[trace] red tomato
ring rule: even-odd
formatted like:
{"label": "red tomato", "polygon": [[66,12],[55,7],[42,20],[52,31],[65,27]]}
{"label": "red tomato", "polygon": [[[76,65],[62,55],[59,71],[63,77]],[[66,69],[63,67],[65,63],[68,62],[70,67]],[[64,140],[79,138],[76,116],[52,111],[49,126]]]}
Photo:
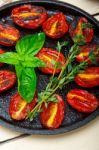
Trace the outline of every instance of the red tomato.
{"label": "red tomato", "polygon": [[[0,54],[6,53],[5,52],[5,51],[1,49],[0,50]],[[0,67],[2,67],[4,63],[0,63]]]}
{"label": "red tomato", "polygon": [[0,70],[0,93],[9,89],[12,88],[16,81],[16,76],[14,72],[7,70]]}
{"label": "red tomato", "polygon": [[10,46],[15,45],[16,41],[18,41],[18,40],[20,37],[20,32],[15,28],[7,24],[0,24],[0,44],[6,46]]}
{"label": "red tomato", "polygon": [[56,97],[58,101],[57,103],[51,102],[48,103],[48,107],[46,107],[44,103],[42,106],[42,112],[40,114],[40,118],[41,122],[44,127],[52,129],[57,128],[60,126],[64,118],[65,105],[63,100],[62,97],[57,94],[55,94]]}
{"label": "red tomato", "polygon": [[18,25],[22,27],[27,28],[33,29],[37,28],[42,25],[42,23],[46,20],[47,16],[47,14],[46,10],[42,7],[30,5],[23,5],[18,7],[17,7],[12,10],[12,15],[11,15],[14,22]]}
{"label": "red tomato", "polygon": [[84,72],[78,73],[75,77],[75,81],[79,86],[88,88],[92,87],[99,86],[99,67],[90,67],[88,68],[83,71]]}
{"label": "red tomato", "polygon": [[80,46],[80,50],[81,49],[79,54],[76,56],[76,60],[79,62],[82,62],[89,58],[88,63],[88,64],[92,64],[92,62],[89,57],[90,52],[93,51],[93,52],[96,56],[96,60],[98,64],[99,60],[99,51],[98,50],[99,46],[97,45],[91,45],[93,44],[89,45]]}
{"label": "red tomato", "polygon": [[[55,73],[59,73],[61,70],[63,64],[64,66],[65,62],[65,58],[62,53],[60,53],[50,48],[43,48],[37,55],[37,57],[43,61],[46,65],[46,67],[38,68],[43,72],[49,74],[53,74],[54,70],[55,70]],[[56,69],[55,68],[55,64],[57,66]]]}
{"label": "red tomato", "polygon": [[70,105],[75,109],[80,112],[89,113],[90,113],[96,110],[96,109],[99,105],[99,99],[98,99],[92,94],[84,90],[78,89],[73,89],[69,91],[67,95],[67,100]]}
{"label": "red tomato", "polygon": [[[83,25],[86,25],[84,24],[88,25],[89,23],[87,19],[83,17],[80,17],[78,20],[74,19],[74,20],[71,24],[69,30],[70,35],[74,42],[76,38],[76,43],[77,42],[82,42],[80,41],[84,40],[85,43],[91,42],[93,38],[94,34],[94,32],[93,28],[89,26],[90,27],[87,26],[83,28]],[[83,39],[78,39],[77,38],[77,37],[81,37],[81,35]]]}
{"label": "red tomato", "polygon": [[65,15],[61,12],[60,12],[54,15],[49,18],[48,19],[45,23],[44,21],[43,28],[43,30],[46,34],[47,35],[52,38],[56,38],[54,39],[62,37],[68,30],[68,24],[66,20]]}
{"label": "red tomato", "polygon": [[12,96],[9,107],[9,113],[12,119],[17,120],[21,120],[25,119],[30,111],[34,108],[37,103],[37,96],[35,95],[31,103],[27,103],[17,92],[14,96]]}

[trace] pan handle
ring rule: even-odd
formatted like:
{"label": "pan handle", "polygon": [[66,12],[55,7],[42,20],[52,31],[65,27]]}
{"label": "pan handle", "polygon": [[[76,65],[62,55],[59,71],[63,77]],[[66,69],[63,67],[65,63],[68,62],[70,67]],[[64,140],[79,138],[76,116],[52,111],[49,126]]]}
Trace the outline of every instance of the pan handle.
{"label": "pan handle", "polygon": [[99,15],[99,12],[97,13],[92,14],[93,18],[94,17]]}

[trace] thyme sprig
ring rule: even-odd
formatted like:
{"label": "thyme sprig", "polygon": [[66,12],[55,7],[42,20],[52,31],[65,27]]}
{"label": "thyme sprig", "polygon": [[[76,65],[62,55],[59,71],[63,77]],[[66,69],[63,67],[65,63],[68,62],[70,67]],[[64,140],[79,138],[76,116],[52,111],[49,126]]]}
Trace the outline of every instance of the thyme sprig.
{"label": "thyme sprig", "polygon": [[[52,102],[57,102],[57,100],[54,94],[58,89],[62,89],[64,85],[65,85],[73,81],[75,77],[75,75],[85,68],[86,68],[88,63],[87,64],[88,60],[86,60],[83,62],[79,64],[75,65],[74,62],[76,56],[80,51],[80,49],[78,45],[76,44],[74,44],[69,51],[68,55],[66,59],[66,62],[62,67],[60,74],[57,76],[59,77],[55,76],[54,77],[55,71],[54,69],[54,73],[50,79],[50,80],[45,90],[39,93],[38,96],[38,103],[29,114],[28,117],[30,120],[31,121],[36,117],[38,113],[42,111],[41,107],[44,102],[46,107],[47,107],[49,102],[51,101]],[[59,52],[60,54],[60,52],[62,48],[62,47],[66,45],[66,42],[65,44],[58,42],[57,44],[57,48]],[[91,54],[90,52],[90,56],[91,58]],[[55,68],[56,70],[56,67]]]}

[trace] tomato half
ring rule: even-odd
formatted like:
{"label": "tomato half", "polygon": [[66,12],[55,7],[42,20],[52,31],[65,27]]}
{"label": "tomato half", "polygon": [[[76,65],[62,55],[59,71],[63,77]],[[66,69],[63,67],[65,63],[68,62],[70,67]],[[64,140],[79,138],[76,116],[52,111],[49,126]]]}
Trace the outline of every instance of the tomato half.
{"label": "tomato half", "polygon": [[63,100],[62,97],[57,94],[55,94],[56,97],[58,101],[57,103],[51,102],[48,103],[48,107],[46,107],[44,103],[42,106],[42,112],[40,114],[40,120],[42,124],[44,127],[52,129],[57,128],[60,126],[64,118],[65,105]]}
{"label": "tomato half", "polygon": [[91,25],[86,18],[82,17],[78,18],[80,19],[74,19],[74,20],[71,24],[69,30],[70,35],[73,41],[76,42],[80,43],[82,46],[81,42],[87,43],[92,41],[94,35],[94,31]]}
{"label": "tomato half", "polygon": [[12,14],[11,15],[14,22],[18,25],[22,27],[27,28],[33,29],[37,28],[42,25],[42,23],[46,20],[47,16],[47,11],[42,7],[30,5],[24,5],[17,7],[12,10]]}
{"label": "tomato half", "polygon": [[[6,53],[5,52],[5,51],[1,49],[0,50],[0,54]],[[0,67],[2,67],[4,63],[0,63]]]}
{"label": "tomato half", "polygon": [[99,67],[90,67],[88,68],[83,71],[84,72],[78,73],[75,77],[75,81],[79,86],[88,88],[92,87],[99,86]]}
{"label": "tomato half", "polygon": [[37,103],[37,96],[35,95],[31,103],[27,103],[17,92],[14,96],[12,96],[9,106],[9,113],[11,118],[15,120],[24,120],[27,116],[30,111],[34,108]]}
{"label": "tomato half", "polygon": [[15,45],[15,44],[18,40],[20,37],[20,33],[16,28],[11,26],[7,24],[0,24],[0,44],[6,46],[11,46]]}
{"label": "tomato half", "polygon": [[0,70],[0,92],[2,92],[7,90],[11,88],[12,88],[16,81],[16,76],[14,72],[7,70]]}
{"label": "tomato half", "polygon": [[93,45],[92,44],[88,45],[80,46],[80,50],[81,49],[79,54],[76,56],[76,60],[79,62],[82,62],[86,60],[87,58],[88,60],[88,64],[92,64],[92,62],[89,57],[91,50],[96,56],[96,61],[98,64],[99,60],[99,49],[98,51],[99,47],[98,45]]}
{"label": "tomato half", "polygon": [[69,104],[75,109],[80,112],[89,113],[90,113],[96,110],[96,109],[99,105],[99,99],[97,99],[94,95],[90,93],[85,90],[77,89],[73,89],[69,91],[67,95],[67,98],[66,98]]}
{"label": "tomato half", "polygon": [[[38,68],[43,72],[49,74],[53,74],[53,73],[55,69],[55,73],[59,73],[61,71],[62,65],[66,64],[65,63],[65,58],[63,54],[56,51],[51,48],[43,48],[37,55],[37,57],[43,61],[46,65],[46,67]],[[56,70],[55,68],[56,65]]]}
{"label": "tomato half", "polygon": [[48,36],[52,38],[56,38],[54,39],[62,37],[68,30],[68,23],[67,23],[65,15],[61,12],[60,12],[54,15],[49,18],[48,19],[48,20],[44,22],[43,26],[43,30],[46,34]]}

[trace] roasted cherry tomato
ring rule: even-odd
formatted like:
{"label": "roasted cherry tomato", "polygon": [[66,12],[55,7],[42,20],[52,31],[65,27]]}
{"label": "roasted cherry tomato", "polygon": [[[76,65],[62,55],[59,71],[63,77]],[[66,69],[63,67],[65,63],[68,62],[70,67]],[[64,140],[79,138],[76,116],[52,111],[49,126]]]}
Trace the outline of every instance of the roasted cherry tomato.
{"label": "roasted cherry tomato", "polygon": [[92,41],[94,35],[94,31],[91,24],[90,24],[86,18],[82,17],[78,18],[80,19],[74,19],[74,20],[71,24],[69,30],[70,35],[74,42],[76,42],[82,45],[82,44],[87,43]]}
{"label": "roasted cherry tomato", "polygon": [[78,73],[75,77],[75,81],[79,86],[88,88],[92,87],[99,86],[99,67],[90,67],[86,69],[80,73]]}
{"label": "roasted cherry tomato", "polygon": [[17,120],[21,120],[25,119],[30,111],[34,108],[37,103],[37,96],[35,95],[31,103],[27,103],[17,92],[14,96],[12,96],[9,107],[9,113],[12,119]]}
{"label": "roasted cherry tomato", "polygon": [[44,103],[42,106],[42,112],[40,114],[40,118],[41,122],[44,127],[52,129],[57,128],[60,126],[64,118],[64,114],[65,108],[64,102],[62,98],[62,97],[57,94],[55,94],[55,98],[56,97],[58,102],[54,103],[55,102],[49,102],[47,108]]}
{"label": "roasted cherry tomato", "polygon": [[18,41],[18,40],[20,37],[20,32],[15,28],[7,24],[0,24],[0,44],[6,46],[10,46],[15,45],[16,41]]}
{"label": "roasted cherry tomato", "polygon": [[99,99],[97,99],[94,95],[90,93],[85,90],[77,89],[73,89],[69,91],[67,95],[67,100],[70,105],[75,109],[79,111],[79,112],[90,113],[96,110],[96,109],[99,105]]}
{"label": "roasted cherry tomato", "polygon": [[7,90],[11,88],[12,88],[16,81],[16,76],[14,72],[7,70],[0,70],[0,92],[2,92]]}
{"label": "roasted cherry tomato", "polygon": [[[62,53],[60,53],[50,48],[43,48],[37,55],[37,57],[43,61],[46,65],[46,67],[38,68],[43,72],[49,74],[53,74],[54,70],[56,72],[54,73],[59,73],[61,71],[62,65],[66,64],[65,63],[65,58]],[[56,70],[55,68],[56,65]]]}
{"label": "roasted cherry tomato", "polygon": [[79,62],[82,62],[86,60],[87,58],[88,60],[88,64],[92,64],[92,61],[91,61],[89,56],[91,51],[96,55],[96,61],[98,64],[99,60],[99,49],[98,51],[99,47],[98,45],[91,45],[93,44],[89,45],[80,46],[80,50],[81,49],[79,54],[76,56],[76,60]]}
{"label": "roasted cherry tomato", "polygon": [[48,19],[45,23],[44,21],[43,28],[43,30],[46,34],[47,35],[52,38],[56,38],[54,39],[62,37],[68,30],[68,24],[66,20],[65,15],[61,12],[60,12],[54,15],[49,18]]}
{"label": "roasted cherry tomato", "polygon": [[37,28],[42,25],[42,23],[46,20],[47,16],[47,14],[46,10],[42,7],[30,5],[23,5],[18,7],[17,7],[12,10],[12,15],[11,15],[14,22],[18,25],[22,27],[27,28],[33,29]]}
{"label": "roasted cherry tomato", "polygon": [[[5,52],[5,51],[1,49],[0,50],[0,54],[6,53]],[[3,63],[0,63],[0,67],[3,66]]]}

